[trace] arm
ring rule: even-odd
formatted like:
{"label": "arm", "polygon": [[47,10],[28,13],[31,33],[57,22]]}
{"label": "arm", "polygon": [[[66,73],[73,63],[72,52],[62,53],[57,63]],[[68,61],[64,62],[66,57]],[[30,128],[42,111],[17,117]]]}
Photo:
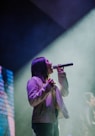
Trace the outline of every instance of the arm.
{"label": "arm", "polygon": [[57,72],[58,70],[58,79],[60,86],[60,88],[62,96],[67,96],[69,94],[69,90],[68,87],[69,89],[68,81],[66,75],[66,74],[62,68],[61,69],[60,71],[58,68]]}
{"label": "arm", "polygon": [[46,84],[43,88],[43,84],[40,80],[40,83],[36,80],[33,78],[32,79],[28,81],[27,86],[28,99],[31,106],[36,106],[37,105],[46,99],[47,95],[48,95],[50,90],[51,90],[51,85],[50,84]]}

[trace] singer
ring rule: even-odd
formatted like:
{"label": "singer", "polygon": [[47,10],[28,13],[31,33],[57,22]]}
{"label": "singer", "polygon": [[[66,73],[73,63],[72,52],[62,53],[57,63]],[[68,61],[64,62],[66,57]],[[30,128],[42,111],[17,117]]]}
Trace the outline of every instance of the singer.
{"label": "singer", "polygon": [[66,75],[63,68],[62,67],[58,67],[56,68],[58,75],[58,79],[60,86],[60,88],[59,88],[54,80],[50,78],[50,76],[53,72],[53,68],[52,64],[49,60],[44,57],[40,57],[33,59],[31,65],[31,76],[32,76],[27,82],[27,93],[29,104],[33,107],[32,120],[31,125],[33,130],[36,135],[37,136],[59,136],[58,121],[58,119],[60,115],[59,113],[64,116],[63,117],[67,119],[69,118],[69,115],[67,109],[63,100],[62,97],[68,96],[69,93],[68,88],[68,83]]}

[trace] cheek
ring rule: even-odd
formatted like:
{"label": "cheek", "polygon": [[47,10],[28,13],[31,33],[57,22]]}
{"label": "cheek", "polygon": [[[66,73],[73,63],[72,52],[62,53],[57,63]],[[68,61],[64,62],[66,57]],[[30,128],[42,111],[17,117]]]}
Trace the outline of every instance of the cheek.
{"label": "cheek", "polygon": [[51,66],[48,64],[47,65],[47,69],[50,69]]}
{"label": "cheek", "polygon": [[53,73],[53,69],[50,68],[48,71],[49,74]]}
{"label": "cheek", "polygon": [[48,73],[50,73],[50,71],[51,71],[49,67],[48,68]]}

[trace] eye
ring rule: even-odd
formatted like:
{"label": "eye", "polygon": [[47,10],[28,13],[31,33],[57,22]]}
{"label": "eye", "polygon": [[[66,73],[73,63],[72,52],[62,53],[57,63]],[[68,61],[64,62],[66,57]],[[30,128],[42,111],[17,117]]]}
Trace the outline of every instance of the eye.
{"label": "eye", "polygon": [[49,63],[49,60],[46,60],[46,63]]}

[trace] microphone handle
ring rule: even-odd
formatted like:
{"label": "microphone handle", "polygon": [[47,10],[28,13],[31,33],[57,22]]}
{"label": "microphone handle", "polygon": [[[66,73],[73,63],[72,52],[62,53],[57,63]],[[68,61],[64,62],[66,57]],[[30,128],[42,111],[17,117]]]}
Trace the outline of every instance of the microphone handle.
{"label": "microphone handle", "polygon": [[56,69],[58,67],[63,67],[72,66],[74,64],[72,63],[67,63],[69,64],[65,64],[57,65],[53,66],[53,69]]}

